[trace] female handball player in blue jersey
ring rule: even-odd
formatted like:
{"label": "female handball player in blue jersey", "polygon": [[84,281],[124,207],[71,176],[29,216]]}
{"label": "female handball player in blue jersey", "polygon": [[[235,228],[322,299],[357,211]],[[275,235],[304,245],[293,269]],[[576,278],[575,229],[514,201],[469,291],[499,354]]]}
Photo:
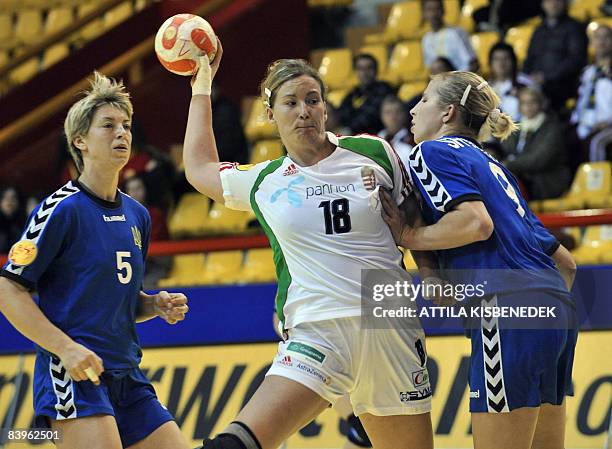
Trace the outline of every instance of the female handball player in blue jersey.
{"label": "female handball player in blue jersey", "polygon": [[448,273],[451,282],[485,282],[487,295],[477,304],[485,306],[532,303],[555,305],[561,316],[555,323],[532,322],[533,328],[508,325],[504,318],[478,321],[478,325],[471,327],[472,353],[470,376],[470,408],[472,419],[474,444],[477,449],[518,449],[541,448],[560,449],[564,447],[565,395],[572,395],[571,376],[576,336],[572,323],[573,306],[569,294],[576,267],[570,254],[543,226],[527,206],[511,173],[481,149],[478,139],[488,132],[503,140],[517,128],[510,117],[499,110],[500,99],[481,77],[470,72],[449,72],[432,77],[422,99],[412,110],[414,135],[418,144],[410,154],[408,164],[427,226],[413,227],[405,224],[402,216],[388,195],[383,196],[384,218],[390,227],[398,244],[408,249],[437,251],[442,273]]}
{"label": "female handball player in blue jersey", "polygon": [[414,373],[426,374],[426,356],[423,331],[417,319],[411,328],[373,329],[361,326],[361,273],[364,268],[401,271],[402,256],[380,214],[379,188],[386,187],[392,192],[393,200],[400,205],[409,194],[405,169],[392,149],[384,140],[371,136],[339,137],[325,131],[325,88],[318,72],[303,60],[283,59],[271,64],[260,89],[268,119],[274,122],[288,154],[275,160],[247,166],[219,161],[213,133],[210,94],[211,79],[218,67],[221,56],[218,52],[211,66],[205,56],[194,79],[183,153],[187,180],[201,192],[229,208],[254,211],[273,247],[278,283],[276,307],[284,339],[263,382],[233,422],[220,434],[204,443],[204,449],[274,449],[332,404],[348,394],[355,414],[360,418],[374,446],[379,449],[427,449],[433,446],[430,412],[431,390],[429,383],[420,377],[415,381]]}
{"label": "female handball player in blue jersey", "polygon": [[[117,189],[119,172],[130,158],[132,105],[123,85],[96,73],[89,92],[71,107],[65,121],[65,131],[71,154],[80,173],[79,180],[69,182],[43,201],[32,213],[20,241],[13,246],[0,277],[0,310],[18,331],[35,343],[37,348],[33,386],[34,404],[37,426],[50,426],[61,433],[61,441],[55,442],[59,448],[114,449],[126,448],[155,449],[188,448],[187,444],[172,416],[158,400],[152,386],[138,366],[142,355],[134,324],[159,316],[171,324],[184,319],[187,300],[184,295],[163,292],[150,296],[141,291],[151,223],[147,209]],[[40,300],[38,306],[29,294],[37,290]]]}

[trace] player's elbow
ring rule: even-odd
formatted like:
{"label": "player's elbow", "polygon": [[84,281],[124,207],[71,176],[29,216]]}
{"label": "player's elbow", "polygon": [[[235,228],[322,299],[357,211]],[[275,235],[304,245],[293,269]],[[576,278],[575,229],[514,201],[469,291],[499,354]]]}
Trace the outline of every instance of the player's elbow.
{"label": "player's elbow", "polygon": [[493,221],[487,213],[486,216],[478,215],[480,216],[475,217],[474,230],[475,228],[475,239],[478,241],[484,241],[490,238],[493,233],[494,229]]}
{"label": "player's elbow", "polygon": [[488,240],[490,238],[494,230],[494,224],[483,202],[478,201],[462,203],[459,207],[460,211],[466,215],[468,223],[466,227],[470,232],[472,242]]}

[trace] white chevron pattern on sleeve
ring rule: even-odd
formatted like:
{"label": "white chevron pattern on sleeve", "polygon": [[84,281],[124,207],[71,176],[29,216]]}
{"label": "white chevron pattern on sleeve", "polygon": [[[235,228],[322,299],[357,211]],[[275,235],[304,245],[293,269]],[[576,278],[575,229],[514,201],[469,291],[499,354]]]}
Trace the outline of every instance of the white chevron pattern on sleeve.
{"label": "white chevron pattern on sleeve", "polygon": [[447,191],[439,180],[435,175],[428,167],[421,153],[421,143],[412,149],[408,158],[410,167],[420,182],[435,208],[441,212],[445,212],[445,207],[448,202],[452,200],[451,196]]}

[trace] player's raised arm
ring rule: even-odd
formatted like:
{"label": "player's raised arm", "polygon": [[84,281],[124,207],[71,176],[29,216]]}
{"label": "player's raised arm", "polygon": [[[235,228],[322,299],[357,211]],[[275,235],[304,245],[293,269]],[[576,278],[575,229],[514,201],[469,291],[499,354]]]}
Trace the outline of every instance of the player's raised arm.
{"label": "player's raised arm", "polygon": [[220,41],[218,41],[218,50],[213,62],[209,63],[208,56],[202,56],[200,60],[199,69],[192,81],[192,97],[190,105],[183,150],[183,156],[186,178],[198,191],[218,202],[224,203],[222,186],[219,174],[219,159],[212,126],[211,83],[220,63],[223,51]]}

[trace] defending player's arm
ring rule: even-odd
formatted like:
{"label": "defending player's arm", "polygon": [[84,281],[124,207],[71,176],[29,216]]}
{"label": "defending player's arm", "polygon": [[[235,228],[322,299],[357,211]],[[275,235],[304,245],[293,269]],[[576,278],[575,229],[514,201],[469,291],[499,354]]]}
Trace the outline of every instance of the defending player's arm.
{"label": "defending player's arm", "polygon": [[183,150],[183,156],[186,178],[199,192],[222,204],[224,203],[222,186],[219,174],[219,159],[212,126],[212,110],[210,97],[212,80],[219,66],[223,51],[220,41],[218,41],[218,51],[212,64],[209,63],[207,55],[200,58],[200,67],[192,82],[192,97],[190,105]]}
{"label": "defending player's arm", "polygon": [[555,252],[551,255],[557,267],[567,286],[568,290],[571,290],[574,282],[577,269],[577,267],[573,257],[569,251],[562,245],[559,245]]}
{"label": "defending player's arm", "polygon": [[[52,323],[47,318],[36,304],[25,287],[5,277],[0,277],[0,311],[15,328],[23,335],[44,349],[59,356],[71,377],[76,381],[88,380],[88,376],[85,370],[91,368],[98,377],[104,370],[102,360],[92,351],[77,343]],[[96,384],[100,381],[91,378]]]}

